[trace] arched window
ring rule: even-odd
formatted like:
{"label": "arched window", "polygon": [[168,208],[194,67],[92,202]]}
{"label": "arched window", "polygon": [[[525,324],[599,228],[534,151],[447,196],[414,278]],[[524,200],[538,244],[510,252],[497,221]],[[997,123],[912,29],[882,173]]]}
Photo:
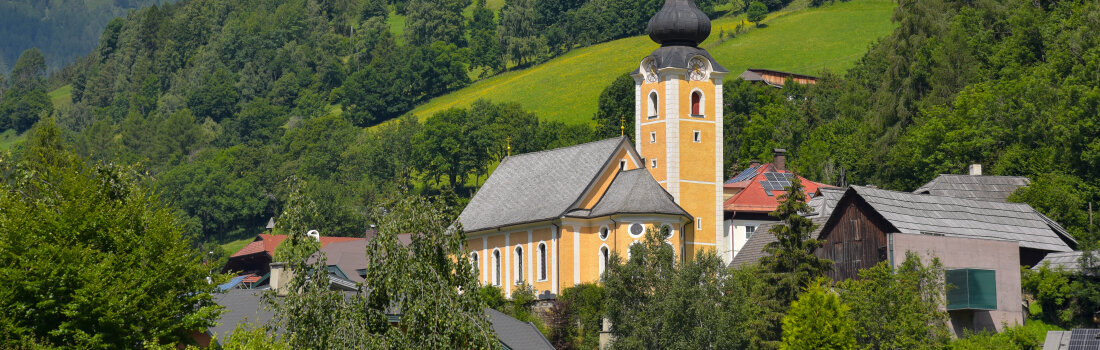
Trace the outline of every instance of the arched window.
{"label": "arched window", "polygon": [[602,278],[607,266],[609,258],[609,250],[607,246],[601,246],[599,252],[599,273]]}
{"label": "arched window", "polygon": [[545,281],[547,278],[546,247],[546,243],[539,243],[538,248],[538,281]]}
{"label": "arched window", "polygon": [[500,286],[501,282],[501,263],[500,259],[501,257],[499,249],[494,249],[492,258],[493,268],[492,272],[493,284],[495,286]]}
{"label": "arched window", "polygon": [[694,91],[691,96],[691,114],[694,116],[702,116],[702,93],[698,91]]}
{"label": "arched window", "polygon": [[651,119],[658,117],[658,105],[659,107],[658,99],[658,95],[656,91],[654,91],[649,94],[648,117]]}
{"label": "arched window", "polygon": [[523,250],[521,246],[517,246],[515,249],[515,284],[519,285],[523,283],[524,268],[523,261]]}
{"label": "arched window", "polygon": [[470,256],[471,264],[475,272],[479,270],[479,257],[477,252],[472,252]]}

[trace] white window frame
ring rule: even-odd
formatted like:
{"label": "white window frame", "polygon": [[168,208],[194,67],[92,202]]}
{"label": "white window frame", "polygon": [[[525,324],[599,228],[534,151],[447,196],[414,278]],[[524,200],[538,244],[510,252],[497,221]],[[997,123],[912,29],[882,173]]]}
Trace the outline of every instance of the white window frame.
{"label": "white window frame", "polygon": [[619,170],[622,171],[626,170],[627,160],[625,159],[621,159],[619,163]]}
{"label": "white window frame", "polygon": [[606,244],[602,244],[597,251],[598,255],[599,274],[601,281],[603,276],[606,271],[610,256],[610,249]]}
{"label": "white window frame", "polygon": [[651,131],[650,134],[650,142],[651,144],[656,143],[657,136],[655,131]]}
{"label": "white window frame", "polygon": [[652,159],[651,160],[651,168],[657,169],[656,168],[658,163],[656,158]]}
{"label": "white window frame", "polygon": [[[601,241],[605,241],[605,243],[610,236],[610,230],[608,226],[606,225],[602,225],[604,226],[601,226],[597,233],[598,237]],[[601,236],[605,231],[607,232],[607,236]]]}
{"label": "white window frame", "polygon": [[702,139],[700,130],[693,130],[693,142],[696,143],[701,143],[701,139]]}
{"label": "white window frame", "polygon": [[700,217],[696,217],[696,229],[698,230],[702,230],[702,218]]}
{"label": "white window frame", "polygon": [[524,274],[523,249],[521,245],[517,245],[514,249],[514,258],[515,264],[513,264],[513,269],[515,270],[514,283],[516,285],[522,285],[524,282]]}
{"label": "white window frame", "polygon": [[691,111],[691,100],[696,93],[698,93],[700,98],[699,103],[699,114],[690,113],[690,116],[697,118],[705,118],[706,106],[706,94],[700,89],[697,88],[692,90],[691,95],[690,93],[688,102],[689,106],[689,114]]}
{"label": "white window frame", "polygon": [[480,275],[479,268],[480,259],[479,261],[479,255],[477,251],[473,251],[470,255],[470,262],[473,267],[475,272],[478,272]]}
{"label": "white window frame", "polygon": [[537,276],[536,281],[541,282],[546,281],[549,275],[547,268],[546,255],[547,257],[547,247],[546,242],[540,241],[537,246],[536,250],[537,256],[536,262],[537,268],[536,272]]}
{"label": "white window frame", "polygon": [[[627,226],[627,232],[630,237],[635,239],[643,237],[645,234],[646,229],[644,224],[642,223],[637,222],[633,223],[627,223],[626,228]],[[638,225],[642,227],[642,231],[641,233],[636,235],[632,232],[631,227],[632,229],[633,225]]]}
{"label": "white window frame", "polygon": [[655,119],[659,118],[659,114],[657,113],[659,109],[659,96],[656,90],[652,90],[648,95],[648,105],[649,107],[647,119]]}

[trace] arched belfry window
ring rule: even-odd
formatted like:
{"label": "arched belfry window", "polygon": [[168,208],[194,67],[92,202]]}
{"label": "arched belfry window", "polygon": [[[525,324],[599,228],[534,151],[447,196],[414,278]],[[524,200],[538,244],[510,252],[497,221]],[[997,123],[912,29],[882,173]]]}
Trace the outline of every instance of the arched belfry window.
{"label": "arched belfry window", "polygon": [[694,116],[699,116],[703,115],[702,104],[702,97],[703,99],[702,93],[698,91],[694,91],[691,96],[691,114]]}
{"label": "arched belfry window", "polygon": [[609,258],[609,250],[606,245],[599,248],[599,271],[601,278],[606,270]]}
{"label": "arched belfry window", "polygon": [[654,91],[649,94],[648,105],[648,116],[650,119],[658,117],[658,105],[659,107],[658,95],[656,91]]}

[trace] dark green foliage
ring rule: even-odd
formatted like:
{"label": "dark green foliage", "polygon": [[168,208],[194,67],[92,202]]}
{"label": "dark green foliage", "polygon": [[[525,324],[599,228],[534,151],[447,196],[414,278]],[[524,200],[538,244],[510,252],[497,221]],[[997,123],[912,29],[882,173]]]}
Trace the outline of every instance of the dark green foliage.
{"label": "dark green foliage", "polygon": [[908,252],[904,261],[896,268],[892,268],[888,262],[882,262],[871,268],[859,271],[860,280],[845,280],[838,284],[841,300],[851,307],[849,314],[855,325],[855,337],[859,343],[877,349],[941,349],[950,339],[950,332],[947,327],[947,314],[943,309],[944,271],[937,258],[925,265],[917,254]]}
{"label": "dark green foliage", "polygon": [[712,251],[704,251],[687,261],[678,261],[672,247],[659,237],[657,230],[650,228],[643,243],[632,246],[629,260],[624,260],[616,251],[611,258],[603,282],[607,294],[606,316],[611,323],[611,332],[616,338],[611,348],[620,349],[708,349],[761,348],[759,326],[752,323],[767,315],[763,310],[771,301],[758,295],[760,279],[736,270],[728,270]]}
{"label": "dark green foliage", "polygon": [[29,129],[41,118],[50,114],[53,108],[52,104],[46,93],[44,79],[46,69],[45,58],[39,50],[33,48],[21,53],[12,72],[10,89],[3,91],[0,100],[0,130],[13,129],[20,133]]}
{"label": "dark green foliage", "polygon": [[[560,334],[557,338],[562,344],[572,344],[575,348],[584,349],[596,348],[599,344],[599,335],[601,330],[606,307],[605,303],[606,291],[602,286],[594,283],[584,283],[563,290],[559,298],[561,310],[568,314],[568,323],[563,322],[556,327],[552,325],[552,334]],[[556,320],[558,316],[555,312],[554,316]]]}
{"label": "dark green foliage", "polygon": [[596,114],[593,118],[596,122],[595,133],[603,138],[620,136],[621,133],[633,139],[635,126],[634,79],[630,74],[623,74],[617,78],[607,87],[602,92],[599,99],[599,106]]}
{"label": "dark green foliage", "polygon": [[760,22],[765,19],[768,12],[768,8],[765,4],[758,1],[754,1],[750,3],[746,12],[748,21],[752,22],[758,27],[760,26]]}
{"label": "dark green foliage", "polygon": [[220,68],[203,76],[201,85],[187,94],[187,104],[199,118],[210,118],[217,122],[233,116],[236,112],[240,94],[234,86],[236,79],[226,68]]}
{"label": "dark green foliage", "polygon": [[465,46],[466,41],[464,36],[466,21],[462,14],[463,10],[471,4],[471,0],[409,0],[406,10],[406,16],[405,37],[407,42],[415,46],[428,46],[437,42]]}
{"label": "dark green foliage", "polygon": [[0,185],[0,282],[5,286],[0,292],[0,336],[6,344],[33,342],[38,344],[95,348],[131,348],[138,344],[168,344],[187,341],[190,332],[211,326],[218,313],[209,293],[213,287],[206,280],[209,271],[183,234],[184,225],[145,185],[146,181],[135,168],[103,164],[90,165],[67,150],[61,142],[61,132],[49,118],[38,124],[21,159],[0,158],[3,180]]}
{"label": "dark green foliage", "polygon": [[468,25],[470,32],[470,68],[483,70],[481,76],[486,76],[502,70],[504,66],[503,53],[500,43],[497,39],[497,25],[494,11],[485,7],[485,0],[478,0]]}
{"label": "dark green foliage", "polygon": [[[1024,293],[1030,296],[1033,300],[1030,304],[1029,312],[1032,317],[1060,327],[1071,328],[1091,328],[1096,326],[1095,313],[1100,311],[1100,284],[1093,274],[1096,268],[1086,269],[1087,273],[1083,273],[1078,270],[1065,270],[1052,268],[1048,265],[1043,265],[1036,271],[1025,268],[1022,271],[1022,285]],[[1096,258],[1095,254],[1085,254],[1080,264],[1093,264]]]}

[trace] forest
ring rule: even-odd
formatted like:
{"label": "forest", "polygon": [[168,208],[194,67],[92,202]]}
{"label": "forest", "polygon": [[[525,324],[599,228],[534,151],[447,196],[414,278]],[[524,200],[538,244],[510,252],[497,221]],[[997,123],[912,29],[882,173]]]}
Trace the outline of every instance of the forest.
{"label": "forest", "polygon": [[[424,117],[396,119],[417,103],[453,90],[487,74],[532,65],[572,48],[644,32],[645,21],[657,7],[612,0],[574,1],[508,0],[495,12],[484,2],[411,0],[407,2],[286,0],[229,2],[194,0],[139,10],[108,24],[95,51],[65,70],[70,76],[49,75],[41,53],[27,50],[1,85],[0,128],[25,132],[46,115],[56,121],[69,147],[90,160],[139,165],[186,221],[189,234],[200,242],[223,242],[252,236],[285,204],[284,182],[291,176],[305,180],[307,192],[323,209],[312,225],[328,235],[359,235],[368,222],[366,214],[378,201],[405,193],[439,195],[459,209],[503,156],[619,136],[620,116],[633,114],[632,79],[624,75],[605,89],[592,124],[569,125],[542,121],[519,105],[485,102]],[[726,161],[730,175],[754,159],[766,159],[772,148],[788,148],[792,166],[809,178],[833,184],[871,184],[895,190],[911,190],[940,173],[958,173],[969,163],[985,164],[987,174],[1029,176],[1034,185],[1015,195],[1069,228],[1079,238],[1095,241],[1088,206],[1100,198],[1100,127],[1100,52],[1096,38],[1098,5],[1087,1],[1024,2],[1016,0],[974,1],[900,1],[893,18],[898,29],[878,42],[847,72],[827,73],[817,85],[772,89],[735,81],[725,83]],[[63,83],[72,84],[73,106],[54,111],[44,93]],[[706,1],[701,7],[719,17],[730,4]],[[395,34],[386,19],[401,13],[407,25]]]}

